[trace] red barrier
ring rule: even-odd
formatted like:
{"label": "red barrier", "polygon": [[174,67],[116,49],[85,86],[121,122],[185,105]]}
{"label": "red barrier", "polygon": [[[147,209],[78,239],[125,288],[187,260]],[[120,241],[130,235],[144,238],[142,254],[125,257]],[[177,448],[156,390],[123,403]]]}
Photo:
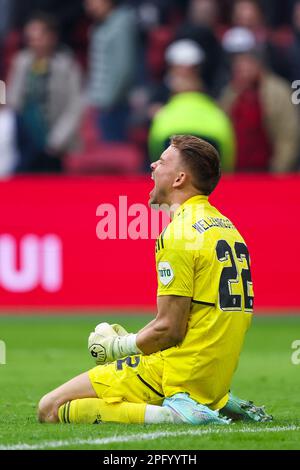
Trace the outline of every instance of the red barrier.
{"label": "red barrier", "polygon": [[[118,207],[119,196],[127,196],[128,207],[135,203],[147,204],[148,196],[152,183],[149,177],[122,178],[106,177],[59,178],[49,177],[28,178],[22,177],[0,183],[0,305],[4,312],[8,307],[18,308],[47,307],[80,307],[155,308],[156,281],[154,257],[154,239],[143,239],[99,240],[96,235],[96,228],[100,218],[96,216],[97,207],[104,202]],[[223,178],[211,201],[235,223],[248,243],[251,255],[257,307],[279,309],[300,307],[298,288],[300,276],[300,251],[298,247],[300,228],[299,210],[300,204],[300,176],[277,177],[244,175]],[[119,221],[117,213],[116,228],[124,231],[124,220]],[[154,230],[149,211],[149,231]],[[135,218],[129,215],[126,220],[129,224]]]}

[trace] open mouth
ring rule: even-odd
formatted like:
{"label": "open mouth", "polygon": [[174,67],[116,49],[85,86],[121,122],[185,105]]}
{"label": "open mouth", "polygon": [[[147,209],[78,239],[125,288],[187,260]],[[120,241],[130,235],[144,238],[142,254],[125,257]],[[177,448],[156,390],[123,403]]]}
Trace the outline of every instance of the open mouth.
{"label": "open mouth", "polygon": [[155,187],[155,180],[152,172],[151,176],[151,180],[152,180],[154,184],[153,183],[153,187],[149,194],[150,197],[154,191]]}

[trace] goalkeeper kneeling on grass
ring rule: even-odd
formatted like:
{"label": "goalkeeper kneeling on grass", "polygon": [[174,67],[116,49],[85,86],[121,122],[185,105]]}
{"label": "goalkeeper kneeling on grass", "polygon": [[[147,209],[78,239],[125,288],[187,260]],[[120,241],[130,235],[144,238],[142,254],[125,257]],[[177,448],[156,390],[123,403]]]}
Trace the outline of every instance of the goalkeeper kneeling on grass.
{"label": "goalkeeper kneeling on grass", "polygon": [[91,370],[76,377],[43,397],[39,405],[39,418],[40,422],[83,423],[116,422],[121,423],[162,423],[215,424],[226,425],[236,419],[258,422],[265,422],[272,419],[262,408],[233,396],[229,391],[233,375],[238,363],[246,331],[250,326],[253,309],[253,293],[249,253],[245,242],[231,221],[209,203],[208,196],[215,188],[220,178],[220,162],[218,154],[213,146],[197,137],[189,136],[175,136],[159,161],[151,164],[154,187],[150,194],[150,204],[178,207],[171,222],[156,241],[156,262],[158,281],[157,316],[136,334],[130,334],[119,325],[99,324],[89,337],[88,348],[97,365]]}

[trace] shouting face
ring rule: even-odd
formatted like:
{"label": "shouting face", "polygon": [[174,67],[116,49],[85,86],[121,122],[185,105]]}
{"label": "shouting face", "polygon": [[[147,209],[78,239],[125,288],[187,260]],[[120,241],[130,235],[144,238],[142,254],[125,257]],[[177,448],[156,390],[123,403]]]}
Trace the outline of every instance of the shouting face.
{"label": "shouting face", "polygon": [[151,164],[152,176],[154,183],[154,187],[149,195],[149,204],[171,204],[171,199],[170,197],[172,193],[180,184],[184,178],[185,174],[180,156],[180,151],[171,145],[163,152],[159,160]]}

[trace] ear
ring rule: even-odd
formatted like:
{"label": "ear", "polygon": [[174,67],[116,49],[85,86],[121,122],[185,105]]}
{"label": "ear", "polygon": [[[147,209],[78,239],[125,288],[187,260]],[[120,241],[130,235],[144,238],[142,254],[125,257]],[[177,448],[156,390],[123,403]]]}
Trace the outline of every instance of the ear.
{"label": "ear", "polygon": [[173,183],[173,188],[178,188],[182,187],[185,182],[186,182],[187,176],[185,172],[182,172],[178,173]]}

